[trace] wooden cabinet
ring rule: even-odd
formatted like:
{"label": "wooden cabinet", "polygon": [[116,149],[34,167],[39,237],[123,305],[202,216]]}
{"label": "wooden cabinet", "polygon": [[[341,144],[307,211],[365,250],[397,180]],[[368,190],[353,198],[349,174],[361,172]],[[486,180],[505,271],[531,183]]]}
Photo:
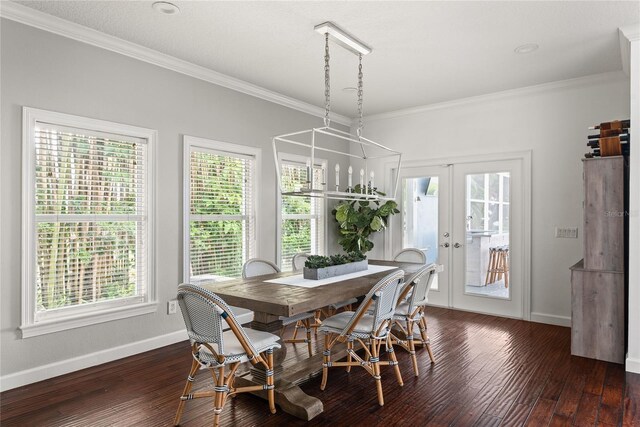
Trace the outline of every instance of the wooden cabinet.
{"label": "wooden cabinet", "polygon": [[584,258],[571,268],[572,300],[572,334],[571,353],[575,355],[618,363],[624,363],[625,349],[625,224],[625,158],[621,156],[583,159],[584,175]]}

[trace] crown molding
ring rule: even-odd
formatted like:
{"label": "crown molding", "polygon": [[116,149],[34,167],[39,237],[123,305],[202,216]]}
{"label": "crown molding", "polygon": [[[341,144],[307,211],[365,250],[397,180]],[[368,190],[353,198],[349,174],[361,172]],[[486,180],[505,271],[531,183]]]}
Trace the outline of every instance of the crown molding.
{"label": "crown molding", "polygon": [[[363,119],[367,122],[382,120],[418,114],[431,111],[464,106],[495,101],[520,96],[524,96],[543,92],[582,86],[596,84],[609,81],[622,80],[628,79],[622,71],[615,71],[570,79],[513,89],[449,101],[404,109],[368,116]],[[355,118],[352,122],[352,126],[357,126],[357,122]]]}
{"label": "crown molding", "polygon": [[[0,17],[14,21],[55,34],[127,56],[145,62],[224,87],[239,92],[318,117],[324,117],[325,109],[250,83],[174,57],[157,51],[107,34],[36,10],[25,6],[8,1],[0,1]],[[353,119],[332,112],[330,118],[334,122],[349,126]]]}
{"label": "crown molding", "polygon": [[629,42],[640,41],[640,23],[624,26],[619,28],[619,31]]}
{"label": "crown molding", "polygon": [[630,68],[631,46],[631,42],[636,42],[640,40],[640,24],[631,25],[618,28],[618,31],[620,48],[622,64],[624,73],[628,76],[630,76]]}

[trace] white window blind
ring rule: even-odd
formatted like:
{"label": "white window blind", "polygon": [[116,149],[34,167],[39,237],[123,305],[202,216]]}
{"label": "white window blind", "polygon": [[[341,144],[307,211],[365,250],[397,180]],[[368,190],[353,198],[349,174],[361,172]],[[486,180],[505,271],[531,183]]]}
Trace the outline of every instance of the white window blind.
{"label": "white window blind", "polygon": [[[27,255],[32,261],[28,288],[23,296],[23,306],[29,308],[28,316],[23,316],[23,326],[95,313],[119,307],[149,302],[150,244],[151,240],[149,183],[150,161],[148,139],[103,131],[105,122],[101,122],[100,130],[34,120],[30,132],[27,166],[33,175],[29,179],[33,184],[34,191],[24,196],[29,199],[27,209],[34,213],[26,231],[29,235],[27,240],[33,252]],[[87,119],[89,125],[94,121]]]}
{"label": "white window blind", "polygon": [[[297,253],[302,252],[310,254],[325,254],[325,201],[321,198],[300,197],[292,196],[281,196],[281,203],[280,263],[282,270],[287,271],[292,269],[292,257]],[[286,191],[298,190],[307,183],[307,166],[305,162],[286,159],[281,161],[281,170],[282,188]],[[315,164],[313,170],[314,188],[320,188],[322,181],[322,164]]]}
{"label": "white window blind", "polygon": [[189,280],[193,283],[212,280],[222,280],[240,277],[244,262],[255,256],[255,216],[254,207],[256,160],[254,155],[210,149],[200,146],[191,146],[188,155],[189,181],[188,236],[188,262]]}

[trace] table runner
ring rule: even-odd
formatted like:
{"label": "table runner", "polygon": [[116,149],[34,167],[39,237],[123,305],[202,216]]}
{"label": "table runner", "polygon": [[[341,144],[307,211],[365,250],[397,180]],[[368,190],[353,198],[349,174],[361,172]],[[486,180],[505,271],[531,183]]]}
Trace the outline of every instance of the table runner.
{"label": "table runner", "polygon": [[302,274],[301,274],[268,280],[264,282],[303,287],[306,288],[312,288],[351,279],[398,268],[399,267],[391,266],[373,265],[369,264],[368,269],[356,272],[333,277],[319,280],[304,279]]}

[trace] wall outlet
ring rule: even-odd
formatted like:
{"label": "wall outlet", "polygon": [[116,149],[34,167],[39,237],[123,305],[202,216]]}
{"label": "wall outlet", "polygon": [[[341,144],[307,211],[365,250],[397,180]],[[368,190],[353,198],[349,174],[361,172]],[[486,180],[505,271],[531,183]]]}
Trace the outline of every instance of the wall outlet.
{"label": "wall outlet", "polygon": [[555,237],[558,238],[577,238],[578,236],[578,228],[576,227],[555,227]]}
{"label": "wall outlet", "polygon": [[177,312],[178,306],[178,301],[176,300],[170,300],[169,302],[168,300],[167,311],[167,312],[169,315],[178,313]]}

